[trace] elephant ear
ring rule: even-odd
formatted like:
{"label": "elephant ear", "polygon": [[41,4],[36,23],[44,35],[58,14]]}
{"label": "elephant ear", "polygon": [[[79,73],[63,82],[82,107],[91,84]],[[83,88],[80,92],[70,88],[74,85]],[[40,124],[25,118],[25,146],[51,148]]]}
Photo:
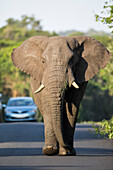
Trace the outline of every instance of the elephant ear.
{"label": "elephant ear", "polygon": [[98,41],[92,38],[93,37],[85,36],[76,36],[72,38],[75,38],[77,40],[80,45],[81,55],[80,59],[76,66],[76,71],[74,75],[78,83],[83,83],[81,82],[87,81],[92,78],[93,78],[94,75],[99,72],[99,70],[104,68],[107,64],[110,59],[110,54],[108,50]]}
{"label": "elephant ear", "polygon": [[12,60],[14,65],[22,71],[26,73],[35,79],[41,82],[43,74],[44,69],[45,59],[42,55],[43,55],[43,52],[46,47],[46,43],[47,37],[41,36],[34,36],[36,37],[32,37],[22,43],[20,46],[13,50],[13,52],[11,56]]}

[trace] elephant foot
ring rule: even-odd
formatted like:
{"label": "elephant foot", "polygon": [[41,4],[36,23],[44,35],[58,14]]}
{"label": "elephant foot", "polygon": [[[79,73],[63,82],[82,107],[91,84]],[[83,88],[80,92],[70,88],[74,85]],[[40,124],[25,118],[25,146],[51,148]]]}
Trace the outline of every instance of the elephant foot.
{"label": "elephant foot", "polygon": [[50,156],[58,154],[58,148],[54,146],[45,146],[43,149],[43,153],[46,155],[50,155]]}
{"label": "elephant foot", "polygon": [[60,148],[59,155],[62,156],[76,156],[76,152],[74,148],[70,151],[70,150],[64,148]]}

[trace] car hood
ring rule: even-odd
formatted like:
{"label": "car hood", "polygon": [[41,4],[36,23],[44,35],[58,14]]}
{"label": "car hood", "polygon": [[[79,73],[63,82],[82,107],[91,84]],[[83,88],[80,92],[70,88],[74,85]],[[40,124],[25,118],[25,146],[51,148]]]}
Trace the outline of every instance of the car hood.
{"label": "car hood", "polygon": [[36,110],[38,108],[35,106],[16,106],[18,107],[7,106],[5,110],[5,111],[9,110],[7,111],[16,111],[20,112],[25,111]]}

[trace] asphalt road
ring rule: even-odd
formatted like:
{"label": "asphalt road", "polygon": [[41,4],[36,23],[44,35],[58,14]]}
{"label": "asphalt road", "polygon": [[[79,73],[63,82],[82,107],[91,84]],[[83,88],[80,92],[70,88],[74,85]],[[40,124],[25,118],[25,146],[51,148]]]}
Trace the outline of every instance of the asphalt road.
{"label": "asphalt road", "polygon": [[[77,153],[77,156],[47,156],[43,155],[42,150],[42,148],[44,144],[44,125],[40,123],[34,123],[28,122],[24,123],[20,122],[22,123],[1,123],[0,126],[0,170],[52,170],[50,169],[57,170],[113,170],[113,140],[98,138],[93,132],[92,125],[88,125],[78,124],[77,125],[75,136],[74,145],[76,149]],[[92,132],[92,133],[89,132],[89,128]]]}

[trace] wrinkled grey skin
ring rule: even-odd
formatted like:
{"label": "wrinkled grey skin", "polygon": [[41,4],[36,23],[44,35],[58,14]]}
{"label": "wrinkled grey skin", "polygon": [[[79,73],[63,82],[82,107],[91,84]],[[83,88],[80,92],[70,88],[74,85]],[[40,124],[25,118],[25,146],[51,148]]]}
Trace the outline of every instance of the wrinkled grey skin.
{"label": "wrinkled grey skin", "polygon": [[[15,66],[31,76],[31,88],[34,96],[35,101],[44,118],[45,132],[45,145],[43,149],[44,154],[49,155],[54,155],[59,153],[59,155],[77,155],[73,147],[73,138],[75,127],[79,106],[84,94],[87,84],[88,80],[92,78],[100,69],[105,67],[110,58],[109,53],[105,47],[100,43],[94,39],[90,37],[86,36],[64,37],[53,37],[49,38],[42,36],[35,36],[37,37],[32,37],[27,40],[20,46],[13,51],[12,56],[12,60]],[[42,83],[45,87],[38,93],[34,94],[35,91],[39,88]],[[73,87],[72,84],[75,81],[79,87],[78,89]]]}

